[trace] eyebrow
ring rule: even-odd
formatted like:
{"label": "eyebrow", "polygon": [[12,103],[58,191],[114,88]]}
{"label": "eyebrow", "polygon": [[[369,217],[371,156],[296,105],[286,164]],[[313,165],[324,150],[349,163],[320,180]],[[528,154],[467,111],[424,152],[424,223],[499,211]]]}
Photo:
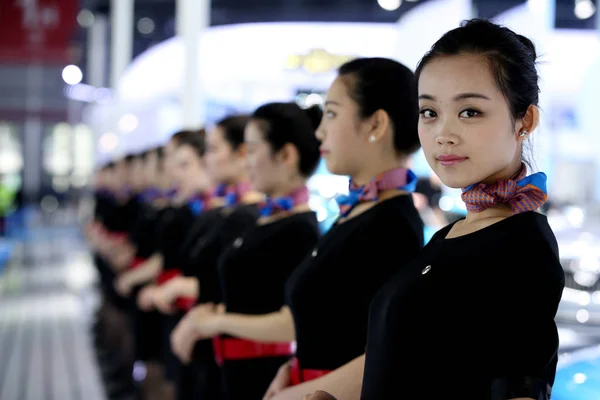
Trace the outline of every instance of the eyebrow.
{"label": "eyebrow", "polygon": [[328,101],[325,101],[325,105],[329,105],[331,104],[340,106],[341,104],[338,102],[330,100],[326,100]]}
{"label": "eyebrow", "polygon": [[[483,94],[477,93],[462,93],[460,94],[459,94],[454,97],[454,101],[458,101],[473,98],[488,100],[492,100],[489,97]],[[434,96],[427,94],[422,94],[424,95],[419,95],[419,100],[427,100],[436,101],[436,98]]]}

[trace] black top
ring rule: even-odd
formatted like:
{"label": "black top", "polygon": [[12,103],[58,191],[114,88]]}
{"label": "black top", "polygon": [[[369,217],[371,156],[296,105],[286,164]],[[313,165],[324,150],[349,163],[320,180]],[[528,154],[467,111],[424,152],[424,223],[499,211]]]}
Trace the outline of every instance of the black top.
{"label": "black top", "polygon": [[385,282],[397,272],[399,264],[415,256],[423,245],[423,224],[409,194],[385,200],[357,216],[341,224],[334,225],[290,277],[286,287],[287,302],[294,317],[297,347],[296,355],[302,368],[325,370],[334,370],[365,352],[369,306],[374,296]]}
{"label": "black top", "polygon": [[221,256],[218,269],[223,301],[227,305],[227,312],[246,314],[264,314],[279,311],[284,304],[284,291],[285,283],[292,272],[315,246],[319,237],[318,221],[314,212],[305,212],[289,216],[264,225],[258,225],[235,240]]}
{"label": "black top", "polygon": [[94,219],[98,222],[104,222],[107,216],[109,216],[112,211],[116,206],[116,201],[113,195],[109,192],[105,190],[96,190],[94,193],[95,204],[94,207]]}
{"label": "black top", "polygon": [[532,212],[515,215],[476,232],[457,238],[445,239],[452,226],[440,230],[416,258],[402,265],[400,272],[378,293],[371,306],[366,363],[362,394],[363,400],[412,398],[425,400],[446,398],[503,400],[524,397],[546,400],[546,385],[553,385],[557,360],[558,336],[554,320],[564,285],[564,275],[559,260],[557,243],[545,216]]}
{"label": "black top", "polygon": [[136,256],[142,258],[147,258],[151,256],[156,249],[156,231],[160,218],[162,214],[162,210],[156,208],[150,203],[146,202],[142,202],[139,206],[138,214],[129,236],[129,241],[136,246]]}
{"label": "black top", "polygon": [[121,202],[114,198],[105,203],[104,207],[106,207],[103,211],[104,214],[103,223],[106,229],[113,232],[119,232],[129,234],[135,222],[137,216],[140,203],[138,196],[132,196],[125,201]]}
{"label": "black top", "polygon": [[158,223],[157,246],[158,251],[163,255],[163,270],[182,269],[178,256],[180,247],[189,233],[194,221],[194,215],[187,205],[183,205],[175,208],[169,208],[165,210],[162,220]]}
{"label": "black top", "polygon": [[231,209],[218,209],[211,213],[206,213],[206,226],[198,228],[200,232],[193,246],[186,252],[187,256],[183,262],[185,275],[194,276],[200,281],[200,295],[197,303],[218,302],[222,301],[217,273],[218,260],[223,250],[245,231],[254,226],[259,215],[256,205],[242,205]]}

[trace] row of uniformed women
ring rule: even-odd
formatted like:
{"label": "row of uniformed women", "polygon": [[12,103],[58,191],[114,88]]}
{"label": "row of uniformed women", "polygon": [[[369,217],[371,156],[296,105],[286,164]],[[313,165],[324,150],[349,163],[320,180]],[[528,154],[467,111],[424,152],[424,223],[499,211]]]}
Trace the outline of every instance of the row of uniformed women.
{"label": "row of uniformed women", "polygon": [[[201,200],[198,218],[182,217],[188,231],[198,232],[182,257],[168,262],[167,253],[158,253],[152,275],[161,273],[160,286],[148,286],[139,294],[140,307],[170,313],[175,304],[184,309],[190,296],[198,303],[175,325],[170,337],[172,351],[186,366],[182,374],[205,390],[216,375],[211,350],[219,364],[226,398],[245,398],[300,399],[321,388],[313,398],[436,399],[452,396],[469,399],[549,399],[556,367],[558,340],[554,319],[564,282],[556,241],[545,217],[536,212],[546,199],[545,174],[528,175],[522,155],[523,143],[538,125],[538,81],[535,48],[528,39],[486,21],[473,20],[443,36],[424,57],[415,74],[397,62],[385,59],[358,59],[343,65],[327,94],[323,118],[316,132],[322,155],[331,173],[351,176],[350,194],[340,199],[340,218],[324,236],[318,239],[316,221],[307,206],[305,179],[316,166],[318,142],[312,139],[310,120],[294,105],[267,105],[256,110],[245,127],[245,144],[238,149],[230,140],[226,151],[219,146],[228,141],[228,130],[220,125],[207,135],[207,152],[204,156],[209,175],[230,190],[216,192],[225,203],[222,207]],[[423,250],[423,225],[411,200],[416,176],[405,167],[409,157],[420,144],[433,171],[450,187],[462,188],[468,217],[439,231]],[[138,268],[118,278],[121,294],[142,281],[131,278],[142,274]],[[246,190],[242,158],[246,157],[251,185],[268,199],[257,204],[253,193]],[[151,260],[140,267],[150,271]]]}
{"label": "row of uniformed women", "polygon": [[[182,398],[219,398],[221,389],[211,341],[204,341],[195,346],[194,364],[182,368],[169,350],[168,335],[185,310],[195,303],[217,302],[222,298],[217,273],[217,261],[224,247],[242,233],[268,222],[271,230],[280,235],[288,254],[297,258],[287,266],[258,264],[267,271],[274,270],[262,285],[267,287],[257,307],[262,312],[279,309],[282,305],[282,288],[291,269],[316,242],[319,234],[316,217],[308,206],[308,191],[304,182],[316,167],[320,157],[319,144],[314,133],[323,113],[316,107],[304,111],[294,104],[275,103],[257,109],[249,123],[247,117],[231,117],[219,122],[205,140],[199,132],[181,132],[175,135],[166,147],[167,169],[173,170],[177,189],[170,201],[171,206],[149,216],[145,213],[133,227],[124,245],[119,245],[108,235],[102,235],[103,245],[97,247],[114,268],[120,271],[115,286],[122,297],[132,296],[137,299],[136,321],[138,349],[137,358],[151,363],[157,360],[164,362],[169,380],[177,381],[178,393]],[[147,227],[148,220],[158,222],[159,239],[147,246],[148,240],[134,232],[153,231]],[[142,202],[153,199],[151,209],[159,209],[159,200],[150,196],[160,192],[146,190],[137,198]],[[269,200],[258,206],[264,196],[250,190],[247,174],[256,189],[267,195]],[[157,314],[149,312],[153,307],[170,317],[157,319]],[[214,192],[209,189],[211,180],[220,183]],[[161,341],[167,348],[166,353],[160,353]],[[259,391],[262,398],[266,385]],[[269,233],[270,239],[280,239]],[[282,221],[293,214],[298,216]],[[280,228],[279,220],[286,223]],[[138,191],[144,188],[133,185]]]}

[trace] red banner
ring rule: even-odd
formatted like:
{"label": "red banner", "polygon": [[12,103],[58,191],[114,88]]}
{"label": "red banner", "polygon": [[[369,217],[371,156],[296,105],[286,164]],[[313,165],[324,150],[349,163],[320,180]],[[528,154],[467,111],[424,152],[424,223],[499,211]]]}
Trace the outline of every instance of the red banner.
{"label": "red banner", "polygon": [[69,61],[69,54],[70,42],[77,23],[76,19],[79,6],[79,0],[0,0],[0,62],[28,63],[32,62],[49,63],[64,63]]}

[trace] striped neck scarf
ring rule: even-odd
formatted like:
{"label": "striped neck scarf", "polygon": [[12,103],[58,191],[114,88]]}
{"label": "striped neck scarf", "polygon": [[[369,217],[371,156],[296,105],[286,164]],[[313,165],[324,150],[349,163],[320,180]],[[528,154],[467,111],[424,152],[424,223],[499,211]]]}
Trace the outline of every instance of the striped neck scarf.
{"label": "striped neck scarf", "polygon": [[545,174],[541,172],[527,176],[527,168],[523,163],[520,172],[511,178],[502,180],[490,185],[482,183],[475,184],[463,189],[462,198],[469,212],[480,212],[485,210],[498,204],[507,204],[512,210],[511,215],[537,210],[547,201],[547,193],[546,184],[547,178]]}

